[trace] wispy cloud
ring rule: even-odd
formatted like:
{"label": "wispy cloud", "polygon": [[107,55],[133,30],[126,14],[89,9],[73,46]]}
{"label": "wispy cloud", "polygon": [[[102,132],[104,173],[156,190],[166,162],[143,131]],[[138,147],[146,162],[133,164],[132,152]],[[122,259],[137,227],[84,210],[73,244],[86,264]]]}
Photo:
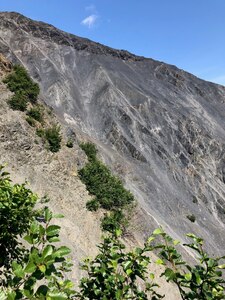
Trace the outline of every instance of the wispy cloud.
{"label": "wispy cloud", "polygon": [[92,28],[95,24],[98,18],[98,15],[94,14],[91,15],[87,17],[81,21],[81,24],[88,27],[88,28]]}
{"label": "wispy cloud", "polygon": [[93,13],[97,13],[97,11],[95,5],[92,4],[85,7],[86,12],[87,11]]}

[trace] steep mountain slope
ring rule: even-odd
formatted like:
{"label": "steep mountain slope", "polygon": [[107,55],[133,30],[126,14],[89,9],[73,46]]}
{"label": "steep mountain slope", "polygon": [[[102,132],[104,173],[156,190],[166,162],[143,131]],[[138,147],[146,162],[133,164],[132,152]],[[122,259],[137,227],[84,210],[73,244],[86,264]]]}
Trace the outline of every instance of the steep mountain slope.
{"label": "steep mountain slope", "polygon": [[23,64],[40,84],[44,101],[52,107],[62,122],[76,132],[88,136],[97,145],[104,160],[112,169],[123,177],[128,188],[135,194],[141,209],[137,222],[139,226],[136,231],[143,237],[147,237],[152,228],[162,224],[173,237],[182,239],[185,233],[191,231],[201,236],[206,240],[209,251],[216,253],[224,253],[225,213],[225,143],[225,88],[202,80],[173,66],[100,45],[91,41],[68,34],[41,22],[35,22],[16,13],[0,13],[0,51],[13,61]]}

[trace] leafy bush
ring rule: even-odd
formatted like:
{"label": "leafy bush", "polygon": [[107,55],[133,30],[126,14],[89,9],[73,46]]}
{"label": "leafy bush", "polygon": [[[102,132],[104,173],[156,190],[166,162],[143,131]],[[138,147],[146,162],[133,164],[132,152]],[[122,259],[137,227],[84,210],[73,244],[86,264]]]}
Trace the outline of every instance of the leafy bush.
{"label": "leafy bush", "polygon": [[91,200],[86,203],[86,208],[90,211],[97,211],[99,208],[99,202],[95,199],[93,200]]}
{"label": "leafy bush", "polygon": [[[222,274],[221,270],[225,269],[225,264],[221,264],[221,260],[224,260],[225,257],[210,258],[203,248],[203,240],[193,234],[187,234],[187,238],[192,239],[190,243],[182,245],[194,251],[196,255],[195,257],[198,264],[192,266],[185,261],[177,250],[177,245],[179,245],[179,241],[173,239],[169,236],[160,228],[158,228],[153,233],[149,240],[150,244],[154,241],[157,245],[153,247],[149,247],[150,252],[154,249],[160,249],[158,254],[161,256],[162,260],[157,260],[161,264],[168,264],[165,270],[160,276],[165,276],[166,280],[175,283],[178,288],[182,299],[189,300],[195,299],[196,300],[202,299],[203,300],[214,300],[225,299],[224,284],[223,274]],[[161,245],[154,240],[158,236],[163,239]]]}
{"label": "leafy bush", "polygon": [[81,143],[80,145],[80,148],[84,151],[87,156],[89,160],[89,161],[96,160],[97,150],[94,144],[89,142],[85,143]]}
{"label": "leafy bush", "polygon": [[52,152],[58,152],[61,147],[61,143],[60,126],[58,125],[53,125],[52,127],[45,129],[45,138],[48,142],[49,146],[49,150]]}
{"label": "leafy bush", "polygon": [[27,115],[32,118],[39,122],[43,122],[43,109],[38,105],[35,106],[31,108],[27,111]]}
{"label": "leafy bush", "polygon": [[105,237],[103,242],[99,247],[100,253],[91,261],[87,259],[81,268],[87,272],[87,276],[81,279],[80,284],[80,290],[77,296],[78,299],[87,300],[91,299],[94,300],[110,299],[121,300],[126,299],[145,300],[150,299],[155,300],[164,298],[154,290],[158,285],[153,282],[153,273],[149,276],[147,271],[150,261],[150,257],[147,255],[148,249],[147,247],[134,249],[133,251],[127,252],[124,245],[119,240],[116,236]]}
{"label": "leafy bush", "polygon": [[2,284],[5,288],[0,293],[0,299],[45,299],[54,300],[58,299],[63,300],[70,299],[74,299],[75,292],[72,288],[74,284],[69,280],[64,278],[64,273],[69,272],[72,265],[66,261],[65,257],[71,252],[70,249],[64,246],[56,247],[53,243],[59,240],[58,235],[59,237],[60,226],[56,225],[50,225],[52,214],[47,207],[45,208],[43,217],[44,227],[40,222],[33,220],[24,239],[28,244],[30,246],[25,247],[21,245],[20,247],[24,254],[19,262],[16,260],[13,261],[9,270],[3,274],[3,278],[1,278]]}
{"label": "leafy bush", "polygon": [[106,214],[105,214],[101,221],[101,226],[102,230],[107,231],[111,233],[115,232],[116,230],[121,229],[125,232],[125,228],[128,224],[128,222],[123,213],[121,210],[116,210]]}
{"label": "leafy bush", "polygon": [[27,98],[25,94],[21,92],[18,92],[14,94],[8,102],[9,105],[13,110],[26,111],[28,102],[27,103]]}
{"label": "leafy bush", "polygon": [[43,139],[43,140],[48,142],[48,147],[51,152],[58,152],[61,147],[61,139],[60,130],[60,126],[56,125],[53,125],[53,126],[46,129],[42,128],[37,128],[36,130],[36,134]]}
{"label": "leafy bush", "polygon": [[28,228],[30,224],[32,217],[34,213],[33,209],[38,197],[30,190],[26,188],[25,184],[17,184],[13,185],[10,180],[8,176],[9,174],[3,171],[3,167],[0,165],[0,265],[4,264],[5,266],[9,264],[11,260],[18,256],[20,254],[18,250],[18,244],[17,235],[21,236]]}
{"label": "leafy bush", "polygon": [[28,74],[25,68],[19,65],[15,65],[13,68],[13,72],[7,76],[4,80],[4,83],[6,83],[9,89],[16,94],[17,94],[17,97],[25,97],[28,102],[29,100],[32,104],[37,102],[37,98],[40,91],[38,84],[33,81]]}

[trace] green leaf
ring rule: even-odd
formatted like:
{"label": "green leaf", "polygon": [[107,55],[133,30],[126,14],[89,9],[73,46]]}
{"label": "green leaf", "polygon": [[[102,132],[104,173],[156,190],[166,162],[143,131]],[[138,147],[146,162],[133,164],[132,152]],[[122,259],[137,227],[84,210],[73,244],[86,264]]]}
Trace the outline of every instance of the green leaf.
{"label": "green leaf", "polygon": [[55,214],[51,217],[54,218],[64,218],[64,215],[62,214]]}
{"label": "green leaf", "polygon": [[127,268],[126,273],[128,276],[132,274],[133,273],[132,269],[128,269]]}
{"label": "green leaf", "polygon": [[13,261],[12,264],[13,272],[17,277],[22,278],[25,276],[25,273],[21,265],[20,266],[17,262]]}
{"label": "green leaf", "polygon": [[186,273],[184,276],[187,281],[191,281],[192,277],[192,274],[190,273]]}
{"label": "green leaf", "polygon": [[53,247],[51,245],[47,245],[44,249],[43,252],[42,257],[45,258],[53,253]]}
{"label": "green leaf", "polygon": [[[16,299],[16,292],[14,291],[7,293],[7,298],[3,298],[3,299],[12,300]],[[0,299],[1,300],[2,300],[1,296]]]}
{"label": "green leaf", "polygon": [[154,273],[150,273],[149,276],[150,280],[154,280],[155,276]]}
{"label": "green leaf", "polygon": [[173,270],[169,268],[167,268],[164,273],[165,277],[166,277],[167,281],[173,280],[176,276]]}
{"label": "green leaf", "polygon": [[71,251],[68,247],[64,246],[62,246],[56,250],[53,254],[54,257],[56,257],[60,258],[65,256],[71,253]]}
{"label": "green leaf", "polygon": [[50,208],[46,208],[44,212],[44,217],[46,222],[49,222],[52,218],[52,212],[48,209]]}
{"label": "green leaf", "polygon": [[123,293],[122,290],[118,289],[116,291],[116,300],[120,300],[123,298],[121,298]]}
{"label": "green leaf", "polygon": [[164,264],[163,260],[159,259],[158,259],[154,262],[159,265],[164,265]]}
{"label": "green leaf", "polygon": [[225,269],[225,264],[221,264],[223,265],[219,265],[218,268],[221,269]]}
{"label": "green leaf", "polygon": [[39,265],[38,267],[41,272],[44,273],[46,272],[46,266],[44,265]]}
{"label": "green leaf", "polygon": [[160,235],[164,234],[164,230],[163,232],[162,228],[158,228],[153,231],[153,235]]}
{"label": "green leaf", "polygon": [[175,246],[181,243],[180,242],[179,240],[178,240],[174,240],[173,243]]}
{"label": "green leaf", "polygon": [[59,242],[61,240],[56,236],[52,237],[48,237],[47,240],[51,243]]}
{"label": "green leaf", "polygon": [[49,292],[47,295],[47,300],[49,299],[50,300],[67,300],[68,298],[66,294],[62,292]]}
{"label": "green leaf", "polygon": [[131,267],[132,263],[131,261],[126,261],[123,265],[125,270],[126,270]]}
{"label": "green leaf", "polygon": [[24,240],[28,242],[29,244],[33,244],[33,239],[30,235],[26,235],[24,238]]}
{"label": "green leaf", "polygon": [[[7,300],[6,294],[2,291],[0,291],[0,300]],[[13,300],[16,298],[14,297],[15,298],[10,298]]]}
{"label": "green leaf", "polygon": [[29,273],[33,273],[36,269],[37,268],[35,264],[31,261],[31,262],[28,263],[24,270],[24,272]]}
{"label": "green leaf", "polygon": [[51,225],[47,227],[46,232],[47,236],[49,237],[53,236],[58,235],[61,227],[57,225]]}

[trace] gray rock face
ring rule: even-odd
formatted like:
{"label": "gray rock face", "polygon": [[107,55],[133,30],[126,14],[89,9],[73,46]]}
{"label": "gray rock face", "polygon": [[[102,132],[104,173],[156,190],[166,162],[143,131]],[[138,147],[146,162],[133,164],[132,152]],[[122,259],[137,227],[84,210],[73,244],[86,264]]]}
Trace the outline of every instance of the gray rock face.
{"label": "gray rock face", "polygon": [[[206,241],[208,249],[211,253],[219,254],[224,253],[225,235],[225,87],[204,81],[171,65],[137,56],[124,51],[115,50],[61,31],[47,24],[33,21],[15,13],[0,13],[0,51],[13,61],[22,63],[41,87],[44,101],[55,110],[61,121],[90,138],[97,145],[103,158],[117,174],[123,178],[127,186],[135,195],[140,207],[142,214],[137,231],[144,237],[148,235],[152,228],[161,224],[174,237],[182,240],[186,232],[192,232],[203,237]],[[194,214],[196,221],[192,222],[186,217]]]}

